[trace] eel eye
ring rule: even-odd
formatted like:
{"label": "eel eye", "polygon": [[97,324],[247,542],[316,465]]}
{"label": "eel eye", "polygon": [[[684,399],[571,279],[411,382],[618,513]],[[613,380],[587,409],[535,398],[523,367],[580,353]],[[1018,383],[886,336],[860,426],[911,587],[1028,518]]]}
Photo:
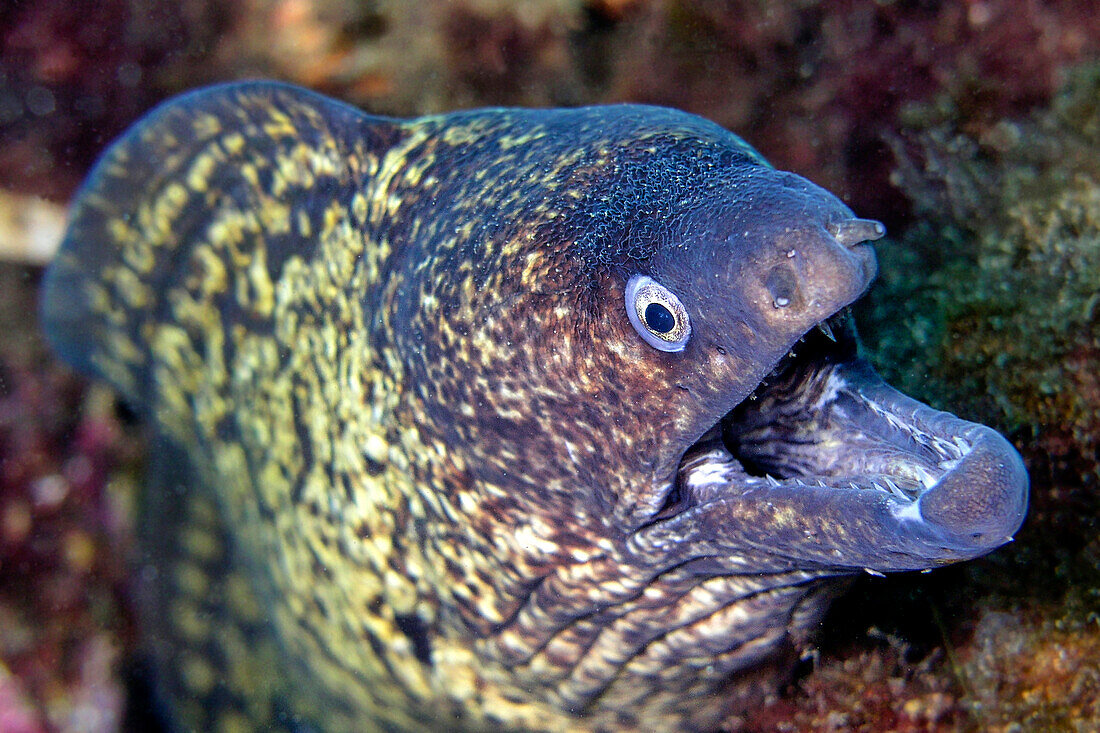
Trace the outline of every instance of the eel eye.
{"label": "eel eye", "polygon": [[687,312],[677,296],[648,276],[636,274],[627,283],[625,294],[627,315],[633,327],[650,346],[665,352],[678,352],[684,348],[691,334],[690,320]]}

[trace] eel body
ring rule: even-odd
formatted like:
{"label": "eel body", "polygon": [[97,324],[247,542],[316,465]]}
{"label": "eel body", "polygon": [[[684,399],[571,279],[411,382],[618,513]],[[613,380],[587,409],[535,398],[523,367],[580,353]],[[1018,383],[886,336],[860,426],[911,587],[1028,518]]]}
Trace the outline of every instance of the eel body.
{"label": "eel body", "polygon": [[1027,478],[1018,455],[998,433],[910,400],[884,384],[858,355],[854,332],[839,313],[866,290],[877,269],[871,246],[884,231],[805,179],[774,169],[738,137],[700,118],[673,110],[631,105],[560,110],[486,109],[402,121],[375,117],[304,90],[270,82],[203,89],[162,105],[110,147],[77,196],[65,242],[45,281],[41,315],[55,349],[78,369],[110,382],[153,428],[152,480],[144,505],[143,599],[160,692],[184,727],[214,730],[707,730],[773,688],[807,644],[837,579],[857,573],[925,569],[982,555],[1011,539],[1026,510]]}

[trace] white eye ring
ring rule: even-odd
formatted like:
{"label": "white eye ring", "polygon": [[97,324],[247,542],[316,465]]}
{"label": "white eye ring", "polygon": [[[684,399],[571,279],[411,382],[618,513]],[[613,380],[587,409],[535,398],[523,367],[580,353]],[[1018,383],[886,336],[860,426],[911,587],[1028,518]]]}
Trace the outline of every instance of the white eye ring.
{"label": "white eye ring", "polygon": [[625,304],[628,317],[635,330],[650,346],[665,352],[678,352],[684,349],[691,334],[690,320],[686,309],[675,294],[646,275],[634,274],[628,282],[625,291]]}

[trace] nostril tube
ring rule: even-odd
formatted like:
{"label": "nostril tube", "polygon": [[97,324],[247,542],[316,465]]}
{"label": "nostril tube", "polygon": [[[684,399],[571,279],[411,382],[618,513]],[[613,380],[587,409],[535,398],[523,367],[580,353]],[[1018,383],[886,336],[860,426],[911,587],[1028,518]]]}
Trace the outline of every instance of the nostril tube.
{"label": "nostril tube", "polygon": [[845,247],[851,247],[860,243],[879,239],[885,235],[885,227],[881,222],[874,220],[860,219],[856,218],[828,225],[828,229],[838,242]]}

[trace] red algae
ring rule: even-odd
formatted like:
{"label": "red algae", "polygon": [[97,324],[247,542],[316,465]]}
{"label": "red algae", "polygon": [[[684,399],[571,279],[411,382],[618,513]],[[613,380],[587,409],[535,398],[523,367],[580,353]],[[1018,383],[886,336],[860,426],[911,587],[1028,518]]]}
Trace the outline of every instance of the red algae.
{"label": "red algae", "polygon": [[8,733],[43,733],[47,730],[40,718],[39,712],[28,698],[21,680],[11,674],[3,663],[0,663],[0,729]]}
{"label": "red algae", "polygon": [[140,5],[114,0],[97,4],[95,12],[53,0],[16,6],[0,15],[0,71],[11,89],[0,102],[0,185],[59,199],[70,193],[95,152],[144,110],[171,93],[219,80],[266,76],[302,84],[380,113],[410,115],[489,104],[551,106],[626,101],[666,104],[702,114],[745,136],[778,166],[801,173],[842,196],[865,215],[897,221],[908,215],[908,198],[887,184],[895,161],[883,138],[916,120],[956,119],[972,132],[1051,100],[1064,68],[1100,51],[1100,18],[1090,0],[986,0],[965,3],[869,2],[809,0],[781,3],[752,0],[539,0],[535,2],[368,3],[308,0],[252,0],[230,6],[205,0],[181,6],[161,0]]}
{"label": "red algae", "polygon": [[42,0],[31,3],[5,3],[0,11],[0,187],[63,201],[69,196],[101,149],[145,110],[168,95],[217,78],[206,74],[219,68],[207,58],[210,41],[229,23],[218,3],[202,2],[182,4],[163,0],[135,3],[124,0],[105,0],[93,3],[73,3],[62,0]]}
{"label": "red algae", "polygon": [[855,652],[843,659],[834,659],[821,663],[786,696],[769,701],[744,725],[727,729],[756,733],[784,733],[807,730],[824,731],[956,731],[965,717],[953,679],[942,671],[942,654],[938,652],[916,662],[907,661],[907,652],[898,639],[880,639],[884,645]]}
{"label": "red algae", "polygon": [[102,389],[87,393],[77,379],[48,359],[45,345],[25,314],[34,310],[34,276],[24,269],[5,264],[0,267],[0,472],[0,627],[5,628],[0,649],[0,730],[112,731],[121,725],[125,694],[118,676],[119,656],[133,637],[130,626],[126,554],[130,546],[130,515],[124,477],[108,481],[123,460],[135,460],[135,448],[126,448],[109,399]]}

